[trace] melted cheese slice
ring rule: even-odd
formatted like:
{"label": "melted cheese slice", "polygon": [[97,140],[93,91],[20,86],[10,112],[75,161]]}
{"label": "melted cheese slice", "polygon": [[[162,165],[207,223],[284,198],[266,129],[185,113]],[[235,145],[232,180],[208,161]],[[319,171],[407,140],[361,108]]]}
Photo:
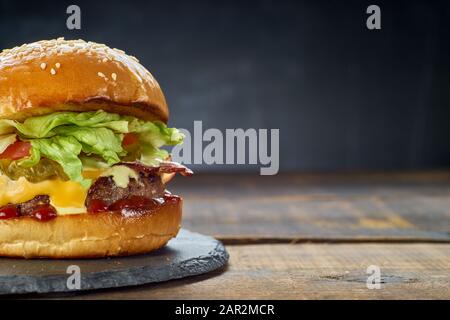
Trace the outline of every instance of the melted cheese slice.
{"label": "melted cheese slice", "polygon": [[[36,183],[31,183],[22,177],[17,180],[12,180],[5,176],[0,174],[0,207],[10,203],[15,204],[28,201],[39,195],[49,195],[51,204],[57,209],[58,214],[62,215],[67,214],[85,213],[86,211],[84,204],[87,194],[87,190],[82,187],[79,183],[71,181],[65,181],[58,179],[47,180]],[[103,172],[98,170],[90,170],[83,173],[86,178],[96,179]]]}
{"label": "melted cheese slice", "polygon": [[[8,177],[4,175],[0,175],[0,207],[9,204],[16,204],[28,201],[39,195],[48,195],[50,199],[50,203],[57,211],[58,215],[62,215],[86,213],[85,201],[88,190],[84,189],[79,183],[72,181],[65,181],[58,179],[47,180],[36,183],[32,183],[22,177],[17,180],[12,180]],[[104,170],[98,169],[87,169],[83,171],[84,178],[95,180],[101,176],[112,176],[117,185],[125,188],[128,184],[130,178],[138,179],[138,175],[133,171],[127,167],[123,166],[114,166],[116,167]]]}
{"label": "melted cheese slice", "polygon": [[63,181],[58,179],[48,180],[36,183],[31,183],[22,177],[15,181],[5,176],[0,176],[0,207],[9,203],[14,204],[24,202],[32,199],[38,195],[49,195],[51,202],[58,207],[83,207],[87,192],[79,183],[71,181]]}

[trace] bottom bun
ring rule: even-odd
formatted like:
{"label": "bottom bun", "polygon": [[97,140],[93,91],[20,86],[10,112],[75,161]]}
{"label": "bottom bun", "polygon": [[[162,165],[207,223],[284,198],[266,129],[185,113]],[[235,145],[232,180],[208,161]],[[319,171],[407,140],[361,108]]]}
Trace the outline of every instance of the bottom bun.
{"label": "bottom bun", "polygon": [[162,247],[172,238],[176,236],[180,228],[182,209],[182,199],[177,197],[177,201],[167,201],[156,209],[133,217],[126,217],[119,213],[111,212],[105,212],[93,214],[79,214],[59,216],[47,222],[38,221],[30,217],[22,217],[14,219],[0,220],[0,256],[11,257],[36,258],[90,258],[112,256],[121,256],[146,253]]}

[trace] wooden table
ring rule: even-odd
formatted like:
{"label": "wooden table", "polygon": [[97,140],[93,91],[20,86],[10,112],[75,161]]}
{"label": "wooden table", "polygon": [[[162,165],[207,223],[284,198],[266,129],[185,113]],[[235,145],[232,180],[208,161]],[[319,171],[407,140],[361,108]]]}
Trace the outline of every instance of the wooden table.
{"label": "wooden table", "polygon": [[[380,174],[281,174],[277,176],[239,175],[197,175],[191,178],[177,177],[171,191],[184,195],[185,201],[184,228],[219,237],[226,245],[231,257],[227,267],[207,275],[153,285],[95,292],[67,297],[87,299],[101,298],[142,299],[208,299],[213,298],[242,299],[413,299],[450,298],[450,172],[430,172],[426,173]],[[379,266],[381,273],[381,288],[369,290],[366,284],[369,265]]]}

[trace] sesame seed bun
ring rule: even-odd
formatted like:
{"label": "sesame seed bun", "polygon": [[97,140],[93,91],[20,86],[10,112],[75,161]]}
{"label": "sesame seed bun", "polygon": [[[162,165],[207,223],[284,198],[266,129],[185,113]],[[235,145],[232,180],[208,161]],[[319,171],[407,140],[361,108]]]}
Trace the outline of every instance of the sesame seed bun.
{"label": "sesame seed bun", "polygon": [[125,217],[115,212],[106,212],[94,214],[79,214],[59,216],[47,222],[41,222],[29,217],[22,217],[4,220],[0,220],[0,256],[28,258],[90,258],[112,256],[121,256],[145,253],[161,248],[178,233],[180,227],[182,212],[182,200],[177,201],[168,201],[152,212],[146,212],[136,217]]}
{"label": "sesame seed bun", "polygon": [[146,68],[141,65],[137,59],[117,49],[111,49],[105,45],[79,40],[66,40],[60,38],[55,40],[41,41],[6,50],[0,53],[0,119],[11,119],[21,121],[29,117],[51,113],[58,111],[88,111],[102,109],[109,112],[135,116],[147,120],[159,120],[167,123],[169,115],[168,108],[164,96],[158,83]]}

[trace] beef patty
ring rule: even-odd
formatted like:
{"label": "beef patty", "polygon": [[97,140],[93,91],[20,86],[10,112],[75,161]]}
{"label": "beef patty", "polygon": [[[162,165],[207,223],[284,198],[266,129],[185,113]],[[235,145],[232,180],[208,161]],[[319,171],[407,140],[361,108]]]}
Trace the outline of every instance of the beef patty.
{"label": "beef patty", "polygon": [[29,215],[37,208],[41,206],[49,206],[50,204],[50,200],[48,195],[39,195],[28,201],[18,204],[16,207],[18,211],[20,216],[24,216]]}
{"label": "beef patty", "polygon": [[164,196],[164,186],[159,175],[151,174],[147,174],[143,172],[139,172],[139,178],[138,180],[131,178],[127,187],[125,188],[118,187],[113,181],[112,177],[101,177],[96,180],[90,188],[87,195],[85,205],[89,208],[92,200],[100,200],[108,206],[111,205],[117,201],[128,198],[132,196],[139,196],[147,198],[158,198]]}
{"label": "beef patty", "polygon": [[[139,179],[131,178],[126,188],[122,188],[116,185],[111,177],[101,177],[97,179],[89,189],[85,202],[86,207],[89,208],[92,200],[100,200],[104,205],[108,207],[120,200],[128,200],[132,201],[133,197],[140,197],[150,199],[164,197],[165,191],[165,187],[161,179],[160,173],[180,173],[183,175],[192,175],[192,171],[182,165],[172,162],[164,162],[158,167],[148,167],[141,164],[133,163],[123,163],[138,173]],[[15,204],[20,216],[29,215],[37,208],[41,206],[50,206],[50,200],[48,195],[39,195],[30,200],[16,205]]]}

